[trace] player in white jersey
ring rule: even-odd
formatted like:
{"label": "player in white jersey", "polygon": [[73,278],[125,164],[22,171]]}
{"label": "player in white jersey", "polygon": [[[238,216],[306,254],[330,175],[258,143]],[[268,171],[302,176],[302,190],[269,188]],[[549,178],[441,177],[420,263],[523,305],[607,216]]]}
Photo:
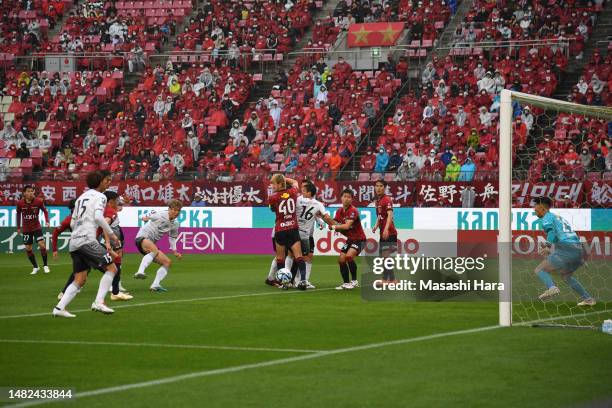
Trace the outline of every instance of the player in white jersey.
{"label": "player in white jersey", "polygon": [[98,293],[91,309],[107,314],[114,313],[113,309],[107,307],[104,302],[105,296],[112,284],[116,269],[111,256],[106,249],[97,240],[97,231],[99,226],[105,232],[113,243],[117,243],[118,239],[104,218],[104,211],[106,204],[106,196],[101,192],[107,190],[111,182],[110,172],[94,171],[88,174],[86,180],[90,189],[83,193],[76,201],[72,216],[71,226],[72,232],[69,248],[73,265],[74,281],[70,284],[59,302],[52,312],[53,316],[68,317],[76,317],[65,309],[85,284],[89,270],[93,267],[100,270],[104,273],[99,285]]}
{"label": "player in white jersey", "polygon": [[316,222],[323,221],[329,225],[334,225],[330,215],[325,208],[324,205],[315,198],[317,190],[315,185],[310,181],[304,181],[301,186],[302,195],[297,198],[297,207],[299,231],[301,241],[302,251],[306,265],[306,274],[307,288],[312,289],[316,288],[310,282],[310,276],[312,268],[312,263],[315,247],[314,239],[313,235]]}
{"label": "player in white jersey", "polygon": [[168,209],[157,212],[152,212],[141,218],[147,223],[138,230],[136,238],[136,245],[140,253],[144,255],[139,268],[134,277],[138,279],[146,279],[145,270],[153,261],[161,266],[157,271],[156,276],[150,288],[154,292],[166,292],[167,290],[159,284],[167,275],[172,263],[168,256],[158,249],[156,244],[164,234],[169,233],[169,238],[170,248],[179,260],[183,255],[176,251],[176,242],[178,235],[178,221],[176,220],[182,208],[182,203],[177,200],[170,200],[168,204]]}
{"label": "player in white jersey", "polygon": [[[306,280],[308,289],[314,289],[315,287],[310,281],[310,276],[312,269],[312,261],[315,247],[313,235],[316,222],[324,222],[331,226],[333,223],[331,217],[322,203],[315,199],[317,189],[313,182],[307,180],[302,183],[301,188],[301,194],[297,199],[297,206],[296,210],[298,217],[298,223],[302,252],[306,266]],[[266,283],[276,286],[281,287],[276,281],[276,262],[273,260],[271,267]],[[292,270],[292,264],[293,258],[290,253],[285,260],[286,268]],[[287,178],[287,183],[297,184],[297,181]]]}

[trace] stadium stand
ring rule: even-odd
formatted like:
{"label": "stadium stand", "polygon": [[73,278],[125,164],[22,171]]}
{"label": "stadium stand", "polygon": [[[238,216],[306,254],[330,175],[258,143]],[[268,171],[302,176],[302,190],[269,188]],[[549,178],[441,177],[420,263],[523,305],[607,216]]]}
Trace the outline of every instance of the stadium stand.
{"label": "stadium stand", "polygon": [[[315,16],[323,3],[313,1],[247,2],[215,0],[201,5],[190,0],[120,1],[87,1],[74,5],[70,2],[18,2],[17,9],[4,3],[0,63],[2,129],[0,133],[0,181],[72,180],[91,168],[110,168],[117,179],[149,181],[206,179],[225,182],[263,179],[274,171],[326,181],[341,178],[365,182],[382,177],[389,181],[496,181],[499,92],[503,87],[553,97],[571,64],[582,59],[604,3],[571,2],[565,4],[472,2],[443,45],[440,39],[458,5],[442,1],[338,2],[330,15]],[[593,179],[610,179],[609,124],[562,115],[544,126],[539,108],[515,107],[515,158],[525,166],[525,179],[533,181]],[[407,44],[400,45],[391,59],[374,70],[356,71],[345,60],[328,67],[325,59],[335,41],[352,22],[404,21],[410,34]],[[609,106],[610,57],[604,49],[594,53],[567,99],[581,103]],[[15,59],[31,53],[74,55],[77,71],[68,73],[44,71],[34,64],[27,66]],[[272,74],[260,64],[281,68],[269,95],[254,99],[259,80]],[[564,153],[554,170],[547,165],[552,151]],[[291,52],[298,43],[304,45],[299,53]],[[48,38],[51,27],[56,34]]]}
{"label": "stadium stand", "polygon": [[[495,180],[497,176],[494,170],[497,166],[497,133],[500,90],[505,88],[547,96],[552,96],[569,61],[582,58],[585,40],[589,37],[602,6],[592,6],[573,3],[564,8],[556,4],[546,9],[540,4],[530,5],[508,4],[498,8],[495,2],[475,1],[466,16],[453,33],[451,46],[445,58],[434,56],[421,72],[420,86],[401,98],[379,137],[375,135],[359,160],[359,181],[382,176],[389,180],[413,181],[418,179],[456,181],[470,181],[474,179]],[[515,108],[514,152],[523,151],[530,140],[532,127],[538,122],[539,109],[526,107],[523,111],[517,104]],[[465,165],[468,171],[458,171]]]}

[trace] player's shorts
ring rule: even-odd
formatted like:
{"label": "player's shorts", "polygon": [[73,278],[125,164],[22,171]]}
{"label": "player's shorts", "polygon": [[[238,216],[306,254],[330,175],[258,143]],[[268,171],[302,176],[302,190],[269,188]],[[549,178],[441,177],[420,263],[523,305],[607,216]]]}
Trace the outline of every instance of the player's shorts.
{"label": "player's shorts", "polygon": [[365,241],[359,241],[347,240],[347,241],[343,246],[341,249],[341,252],[346,254],[350,248],[354,249],[357,252],[356,255],[359,255],[361,251],[362,251],[365,244]]}
{"label": "player's shorts", "polygon": [[384,251],[386,253],[393,254],[397,253],[397,235],[393,235],[391,236],[390,236],[385,240],[381,237],[379,246],[381,255]]}
{"label": "player's shorts", "polygon": [[32,245],[36,240],[36,242],[44,240],[43,234],[41,229],[38,230],[29,232],[25,232],[22,234],[23,240],[23,244],[26,245]]}
{"label": "player's shorts", "polygon": [[76,250],[70,252],[73,264],[73,273],[88,271],[92,268],[105,272],[107,266],[113,263],[112,256],[109,254],[104,246],[96,242],[92,242],[84,245]]}
{"label": "player's shorts", "polygon": [[314,244],[314,240],[313,236],[308,237],[310,238],[301,238],[300,243],[301,241],[301,247],[303,257],[313,253],[314,253],[315,246]]}
{"label": "player's shorts", "polygon": [[[117,229],[119,230],[113,230],[118,239],[118,242],[111,242],[111,248],[115,251],[122,249],[124,245],[124,239],[123,234],[121,229]],[[106,246],[105,243],[104,236],[100,235],[98,240],[102,245]]]}
{"label": "player's shorts", "polygon": [[291,248],[295,243],[301,241],[297,227],[296,229],[281,231],[276,231],[274,238],[276,244],[284,246],[287,249]]}
{"label": "player's shorts", "polygon": [[567,272],[572,273],[578,269],[584,263],[583,256],[584,252],[581,244],[569,243],[570,244],[558,243],[555,246],[554,251],[548,256],[548,260],[555,269],[559,270],[563,270]]}
{"label": "player's shorts", "polygon": [[142,242],[147,238],[143,237],[137,237],[135,240],[135,244],[139,252],[143,255],[147,255],[147,252],[143,249],[142,244]]}

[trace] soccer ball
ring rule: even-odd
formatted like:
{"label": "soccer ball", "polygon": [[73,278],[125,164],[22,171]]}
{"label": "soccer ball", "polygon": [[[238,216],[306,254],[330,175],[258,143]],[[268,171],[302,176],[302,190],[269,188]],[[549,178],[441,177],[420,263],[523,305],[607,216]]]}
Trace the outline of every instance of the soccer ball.
{"label": "soccer ball", "polygon": [[289,283],[292,279],[292,275],[290,270],[286,268],[281,268],[283,269],[278,270],[276,274],[276,279],[282,283],[285,284]]}

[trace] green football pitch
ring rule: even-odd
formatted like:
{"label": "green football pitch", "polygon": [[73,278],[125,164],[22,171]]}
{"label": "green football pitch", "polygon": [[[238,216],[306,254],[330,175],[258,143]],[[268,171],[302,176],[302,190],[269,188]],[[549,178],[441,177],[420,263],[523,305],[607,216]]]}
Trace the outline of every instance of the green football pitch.
{"label": "green football pitch", "polygon": [[[358,291],[334,291],[339,279],[335,257],[316,257],[312,278],[316,291],[282,291],[263,284],[272,258],[265,256],[187,256],[176,262],[163,284],[170,290],[166,293],[149,293],[148,288],[156,268],[151,265],[147,282],[131,278],[140,259],[135,255],[126,256],[123,283],[136,298],[128,302],[106,302],[117,311],[111,317],[89,311],[101,275],[93,271],[87,284],[68,309],[77,314],[75,319],[52,318],[50,313],[71,268],[68,255],[63,253],[48,275],[31,276],[25,254],[0,255],[0,343],[0,387],[25,388],[72,388],[77,399],[67,406],[100,407],[119,406],[142,407],[441,407],[580,407],[591,403],[612,404],[612,336],[597,331],[522,327],[497,328],[498,305],[494,302],[365,302]],[[610,318],[609,309],[596,318]]]}

